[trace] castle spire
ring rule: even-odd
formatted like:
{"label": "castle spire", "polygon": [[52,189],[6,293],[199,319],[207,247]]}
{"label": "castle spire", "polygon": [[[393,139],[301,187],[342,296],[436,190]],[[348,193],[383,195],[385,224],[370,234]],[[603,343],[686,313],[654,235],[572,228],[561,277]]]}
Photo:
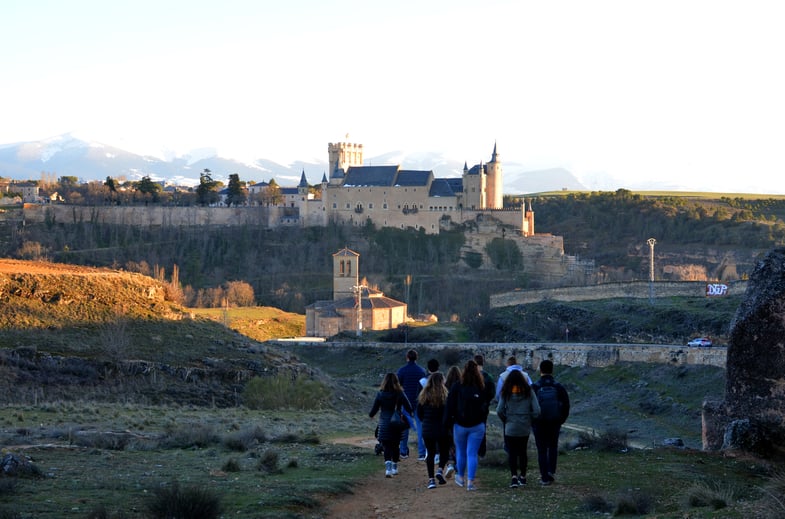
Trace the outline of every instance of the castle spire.
{"label": "castle spire", "polygon": [[303,168],[301,178],[299,185],[297,186],[301,188],[304,187],[308,187],[308,185],[305,173]]}
{"label": "castle spire", "polygon": [[493,150],[491,162],[497,162],[497,144],[495,140]]}

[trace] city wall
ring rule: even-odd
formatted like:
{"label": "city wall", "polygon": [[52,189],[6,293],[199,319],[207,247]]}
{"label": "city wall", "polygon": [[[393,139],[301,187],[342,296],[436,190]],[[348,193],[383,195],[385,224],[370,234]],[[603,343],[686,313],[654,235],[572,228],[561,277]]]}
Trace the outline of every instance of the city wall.
{"label": "city wall", "polygon": [[362,343],[318,342],[289,340],[279,342],[282,346],[294,344],[316,348],[343,348],[347,351],[360,347],[397,348],[404,352],[411,348],[421,351],[465,350],[466,354],[462,357],[461,364],[477,353],[483,354],[488,365],[504,366],[507,357],[514,355],[522,366],[528,370],[536,370],[541,360],[550,359],[557,365],[576,367],[604,367],[620,363],[643,363],[681,365],[709,365],[725,369],[727,352],[725,347],[700,348],[670,345],[633,344],[529,343],[417,343],[400,344],[386,343]]}
{"label": "city wall", "polygon": [[[535,303],[545,300],[561,301],[568,302],[618,298],[649,298],[651,283],[643,281],[638,282],[630,282],[610,283],[593,285],[533,290],[518,290],[511,292],[495,294],[490,296],[490,307],[493,308]],[[653,294],[654,298],[679,296],[690,297],[706,297],[706,281],[666,282],[654,282],[653,284]],[[727,287],[726,295],[743,295],[747,286],[746,280],[724,283]]]}

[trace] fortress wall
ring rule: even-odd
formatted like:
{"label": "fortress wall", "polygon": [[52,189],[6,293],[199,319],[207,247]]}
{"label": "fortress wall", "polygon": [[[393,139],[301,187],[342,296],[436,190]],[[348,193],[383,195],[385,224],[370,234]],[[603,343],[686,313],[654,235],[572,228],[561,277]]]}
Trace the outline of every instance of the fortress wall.
{"label": "fortress wall", "polygon": [[[490,308],[534,303],[545,300],[566,301],[579,301],[618,298],[648,298],[650,283],[645,281],[638,282],[612,283],[585,286],[568,287],[534,290],[520,290],[492,295],[490,299]],[[675,296],[698,297],[706,297],[706,281],[687,281],[683,282],[654,282],[654,297],[670,297]],[[728,295],[743,295],[747,285],[746,281],[727,282]]]}
{"label": "fortress wall", "polygon": [[536,370],[542,360],[550,359],[557,365],[576,367],[603,367],[622,362],[682,365],[709,365],[725,369],[727,351],[725,347],[702,348],[682,346],[658,345],[602,344],[517,343],[410,343],[406,344],[384,343],[370,343],[304,342],[289,341],[280,343],[283,347],[295,343],[299,346],[306,346],[316,348],[355,348],[359,347],[398,348],[403,352],[411,348],[421,351],[428,350],[466,350],[464,362],[474,354],[481,353],[485,356],[486,364],[504,367],[507,357],[514,355],[522,366],[528,370]]}
{"label": "fortress wall", "polygon": [[84,206],[49,204],[25,204],[23,211],[25,220],[38,223],[42,223],[48,220],[57,223],[69,223],[91,222],[121,225],[134,225],[144,227],[171,226],[222,226],[256,224],[267,225],[277,214],[279,208],[251,207],[230,208],[226,207],[200,207],[196,206],[180,207],[158,206]]}

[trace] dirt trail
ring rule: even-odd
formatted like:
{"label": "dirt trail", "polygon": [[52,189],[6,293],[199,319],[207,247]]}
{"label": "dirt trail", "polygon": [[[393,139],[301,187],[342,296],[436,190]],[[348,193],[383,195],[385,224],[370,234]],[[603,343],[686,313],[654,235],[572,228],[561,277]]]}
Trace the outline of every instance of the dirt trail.
{"label": "dirt trail", "polygon": [[[476,494],[454,484],[454,479],[448,479],[446,485],[440,485],[435,489],[427,489],[427,469],[424,461],[418,461],[414,456],[399,462],[399,475],[389,478],[385,478],[383,457],[379,455],[378,460],[379,470],[370,476],[368,480],[354,489],[354,493],[340,498],[329,504],[324,516],[330,518],[364,518],[427,517],[433,519],[452,519],[463,516],[467,512],[468,502]],[[376,443],[374,437],[355,437],[336,440],[336,443],[343,443],[373,449]],[[478,493],[482,492],[482,482],[478,473]]]}

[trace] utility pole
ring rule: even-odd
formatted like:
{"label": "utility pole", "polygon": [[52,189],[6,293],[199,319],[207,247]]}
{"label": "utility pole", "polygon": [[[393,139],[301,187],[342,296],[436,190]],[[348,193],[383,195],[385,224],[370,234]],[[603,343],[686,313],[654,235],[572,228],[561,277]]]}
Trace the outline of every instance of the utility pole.
{"label": "utility pole", "polygon": [[362,335],[363,318],[362,309],[362,297],[363,289],[368,288],[364,285],[356,285],[351,288],[355,293],[357,297],[356,301],[356,305],[357,311],[356,310],[357,320],[357,329],[356,333],[357,337],[361,337]]}
{"label": "utility pole", "polygon": [[649,284],[649,296],[650,304],[654,304],[654,245],[656,244],[656,240],[654,238],[650,238],[646,241],[650,248],[650,261]]}

